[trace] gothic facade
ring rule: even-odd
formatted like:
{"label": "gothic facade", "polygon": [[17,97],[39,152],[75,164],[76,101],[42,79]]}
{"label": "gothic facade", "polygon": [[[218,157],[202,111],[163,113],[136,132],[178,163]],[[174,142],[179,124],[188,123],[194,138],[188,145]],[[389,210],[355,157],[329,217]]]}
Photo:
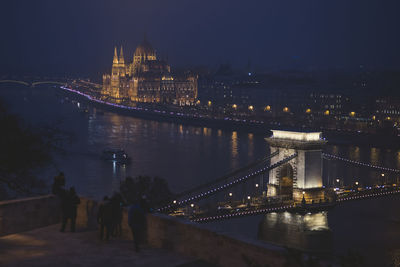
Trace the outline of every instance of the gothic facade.
{"label": "gothic facade", "polygon": [[131,63],[126,64],[124,59],[122,46],[118,57],[117,49],[115,46],[111,74],[103,74],[102,98],[119,103],[128,101],[135,102],[160,103],[164,103],[182,105],[189,105],[194,104],[197,98],[198,87],[197,82],[197,76],[192,74],[185,74],[175,75],[171,73],[170,67],[166,61],[157,59],[155,51],[145,38],[144,40],[136,49]]}

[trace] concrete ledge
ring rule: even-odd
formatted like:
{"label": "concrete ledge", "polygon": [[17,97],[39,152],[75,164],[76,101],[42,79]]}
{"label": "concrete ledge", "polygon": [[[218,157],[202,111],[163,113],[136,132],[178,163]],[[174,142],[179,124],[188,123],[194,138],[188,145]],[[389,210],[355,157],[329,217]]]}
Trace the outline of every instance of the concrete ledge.
{"label": "concrete ledge", "polygon": [[150,214],[148,217],[148,242],[153,247],[169,249],[186,255],[202,259],[213,264],[220,266],[249,266],[245,259],[250,260],[253,266],[283,266],[285,262],[284,254],[285,250],[279,247],[262,243],[255,240],[249,240],[233,238],[211,230],[201,225],[159,214]]}
{"label": "concrete ledge", "polygon": [[26,231],[60,222],[59,201],[55,196],[51,195],[46,196],[27,198],[0,202],[0,236]]}

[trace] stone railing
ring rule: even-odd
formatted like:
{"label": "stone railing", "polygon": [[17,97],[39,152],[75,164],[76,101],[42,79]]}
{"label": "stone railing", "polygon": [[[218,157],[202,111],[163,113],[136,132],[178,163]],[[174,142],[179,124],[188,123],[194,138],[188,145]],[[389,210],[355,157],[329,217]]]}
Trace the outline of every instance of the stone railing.
{"label": "stone railing", "polygon": [[[149,214],[147,217],[147,242],[149,246],[157,248],[163,248],[187,255],[192,257],[201,259],[219,266],[284,266],[285,262],[284,254],[285,250],[282,248],[253,240],[239,239],[228,236],[208,229],[202,225],[160,214]],[[59,202],[55,196],[45,196],[39,197],[0,202],[0,236],[18,232],[22,232],[60,222]],[[85,198],[81,198],[81,204],[78,206],[77,231],[83,231],[89,229],[97,229],[96,215],[98,207],[97,202]],[[127,222],[127,212],[123,211],[122,238],[128,240],[132,240],[132,235]]]}
{"label": "stone railing", "polygon": [[8,201],[0,201],[0,236],[26,231],[60,222],[59,201],[55,196],[50,195],[48,196],[36,197],[12,200]]}

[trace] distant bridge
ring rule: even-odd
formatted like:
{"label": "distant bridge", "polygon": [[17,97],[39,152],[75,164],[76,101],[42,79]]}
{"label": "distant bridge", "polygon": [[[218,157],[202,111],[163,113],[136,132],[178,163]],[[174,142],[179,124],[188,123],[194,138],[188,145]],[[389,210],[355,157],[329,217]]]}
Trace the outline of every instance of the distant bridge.
{"label": "distant bridge", "polygon": [[50,84],[59,85],[65,85],[65,83],[57,81],[38,81],[30,82],[18,80],[0,80],[0,84],[7,84],[11,83],[15,84],[19,84],[30,87],[34,87],[40,85]]}

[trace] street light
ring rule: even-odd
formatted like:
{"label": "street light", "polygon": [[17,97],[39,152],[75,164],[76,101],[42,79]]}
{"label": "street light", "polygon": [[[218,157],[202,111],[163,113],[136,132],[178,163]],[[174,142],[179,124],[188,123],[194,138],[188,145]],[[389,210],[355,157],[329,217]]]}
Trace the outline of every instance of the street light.
{"label": "street light", "polygon": [[173,200],[173,204],[176,204],[178,202],[175,200]]}
{"label": "street light", "polygon": [[381,176],[384,177],[386,175],[383,173],[381,173]]}
{"label": "street light", "polygon": [[249,196],[247,196],[247,199],[250,200],[252,198]]}
{"label": "street light", "polygon": [[233,104],[232,107],[233,109],[237,109],[237,105],[235,104]]}
{"label": "street light", "polygon": [[356,180],[355,185],[358,185],[360,183],[357,181]]}
{"label": "street light", "polygon": [[229,194],[229,195],[231,198],[233,194],[232,193],[231,191]]}
{"label": "street light", "polygon": [[194,206],[193,202],[190,206],[193,208]]}
{"label": "street light", "polygon": [[258,189],[259,185],[258,183],[254,185],[256,186],[254,187],[257,187]]}
{"label": "street light", "polygon": [[336,179],[336,182],[339,183],[341,181],[338,179]]}

